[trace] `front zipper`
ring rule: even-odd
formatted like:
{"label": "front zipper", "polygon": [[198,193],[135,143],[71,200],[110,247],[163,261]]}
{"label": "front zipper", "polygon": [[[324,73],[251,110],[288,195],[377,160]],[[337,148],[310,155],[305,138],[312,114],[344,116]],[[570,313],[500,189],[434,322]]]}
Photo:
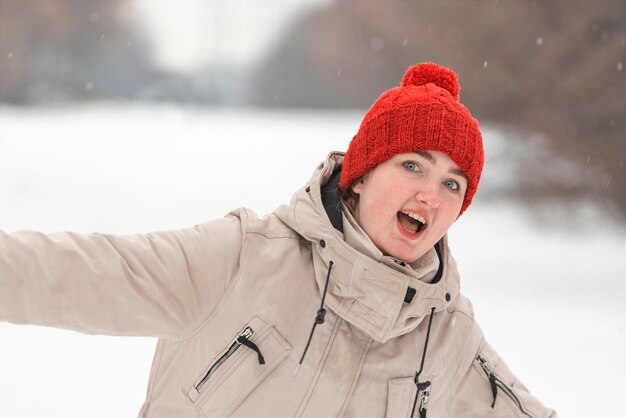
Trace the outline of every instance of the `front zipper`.
{"label": "front zipper", "polygon": [[523,414],[529,418],[533,418],[530,414],[525,411],[519,399],[515,394],[503,381],[499,379],[491,369],[488,364],[486,358],[481,355],[477,355],[476,359],[487,376],[489,380],[491,386],[493,398],[493,402],[491,406],[494,409],[498,389],[505,393],[518,407]]}
{"label": "front zipper", "polygon": [[429,398],[429,391],[423,391],[420,398],[420,403],[418,411],[419,413],[419,418],[426,418],[427,410],[427,406]]}
{"label": "front zipper", "polygon": [[207,382],[212,374],[231,356],[232,356],[243,343],[244,340],[248,340],[253,335],[254,331],[251,327],[247,326],[237,337],[232,343],[228,349],[209,369],[205,375],[199,383],[195,387],[199,393],[206,382]]}

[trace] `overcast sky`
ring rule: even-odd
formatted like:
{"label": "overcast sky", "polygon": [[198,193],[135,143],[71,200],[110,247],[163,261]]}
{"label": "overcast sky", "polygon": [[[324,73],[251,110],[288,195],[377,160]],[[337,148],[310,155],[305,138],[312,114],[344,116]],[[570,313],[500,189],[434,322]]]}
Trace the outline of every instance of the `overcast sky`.
{"label": "overcast sky", "polygon": [[210,63],[233,64],[251,64],[263,54],[272,43],[279,39],[291,20],[300,13],[308,9],[325,5],[330,0],[300,0],[296,1],[278,0],[231,0],[227,1],[211,0],[179,0],[175,2],[158,2],[151,0],[134,0],[130,13],[135,16],[150,36],[155,48],[157,62],[167,69],[185,71]]}

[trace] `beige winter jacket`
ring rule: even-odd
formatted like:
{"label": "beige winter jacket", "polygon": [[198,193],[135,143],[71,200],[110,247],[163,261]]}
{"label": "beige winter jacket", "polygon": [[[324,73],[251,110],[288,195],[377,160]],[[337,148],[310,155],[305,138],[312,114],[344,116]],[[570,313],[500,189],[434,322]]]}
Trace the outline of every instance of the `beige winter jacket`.
{"label": "beige winter jacket", "polygon": [[[155,336],[160,337],[152,368],[148,392],[140,418],[244,417],[409,417],[415,403],[415,417],[555,417],[554,412],[544,408],[512,374],[486,341],[473,319],[471,304],[459,292],[459,276],[444,238],[439,247],[441,266],[433,284],[419,278],[419,271],[389,257],[372,258],[346,244],[341,231],[332,226],[321,198],[321,188],[341,162],[342,154],[334,153],[315,172],[309,183],[295,194],[291,202],[263,219],[243,208],[221,219],[183,230],[130,236],[60,233],[46,235],[34,232],[0,233],[0,319],[11,322],[47,325],[97,334]],[[313,325],[323,297],[326,311],[323,323]],[[307,346],[306,354],[295,376],[293,372]]]}

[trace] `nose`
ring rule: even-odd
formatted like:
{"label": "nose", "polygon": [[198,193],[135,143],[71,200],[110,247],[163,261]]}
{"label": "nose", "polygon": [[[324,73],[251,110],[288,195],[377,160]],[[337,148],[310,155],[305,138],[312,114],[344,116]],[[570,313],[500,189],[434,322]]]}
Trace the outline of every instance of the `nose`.
{"label": "nose", "polygon": [[435,209],[439,207],[440,203],[440,198],[439,191],[440,193],[439,183],[434,181],[425,181],[417,191],[415,195],[416,200],[421,203],[426,205],[431,208]]}

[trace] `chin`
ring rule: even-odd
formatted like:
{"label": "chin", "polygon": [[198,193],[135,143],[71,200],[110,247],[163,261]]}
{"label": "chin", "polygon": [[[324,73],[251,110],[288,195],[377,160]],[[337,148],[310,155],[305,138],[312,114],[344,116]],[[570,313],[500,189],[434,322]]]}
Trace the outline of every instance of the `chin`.
{"label": "chin", "polygon": [[421,258],[424,254],[422,254],[418,256],[412,255],[402,258],[401,259],[409,264],[411,264],[415,262]]}
{"label": "chin", "polygon": [[382,251],[387,255],[392,257],[406,262],[410,264],[416,261],[424,255],[426,251],[421,252],[414,249],[409,250],[405,249],[393,248],[388,251]]}

